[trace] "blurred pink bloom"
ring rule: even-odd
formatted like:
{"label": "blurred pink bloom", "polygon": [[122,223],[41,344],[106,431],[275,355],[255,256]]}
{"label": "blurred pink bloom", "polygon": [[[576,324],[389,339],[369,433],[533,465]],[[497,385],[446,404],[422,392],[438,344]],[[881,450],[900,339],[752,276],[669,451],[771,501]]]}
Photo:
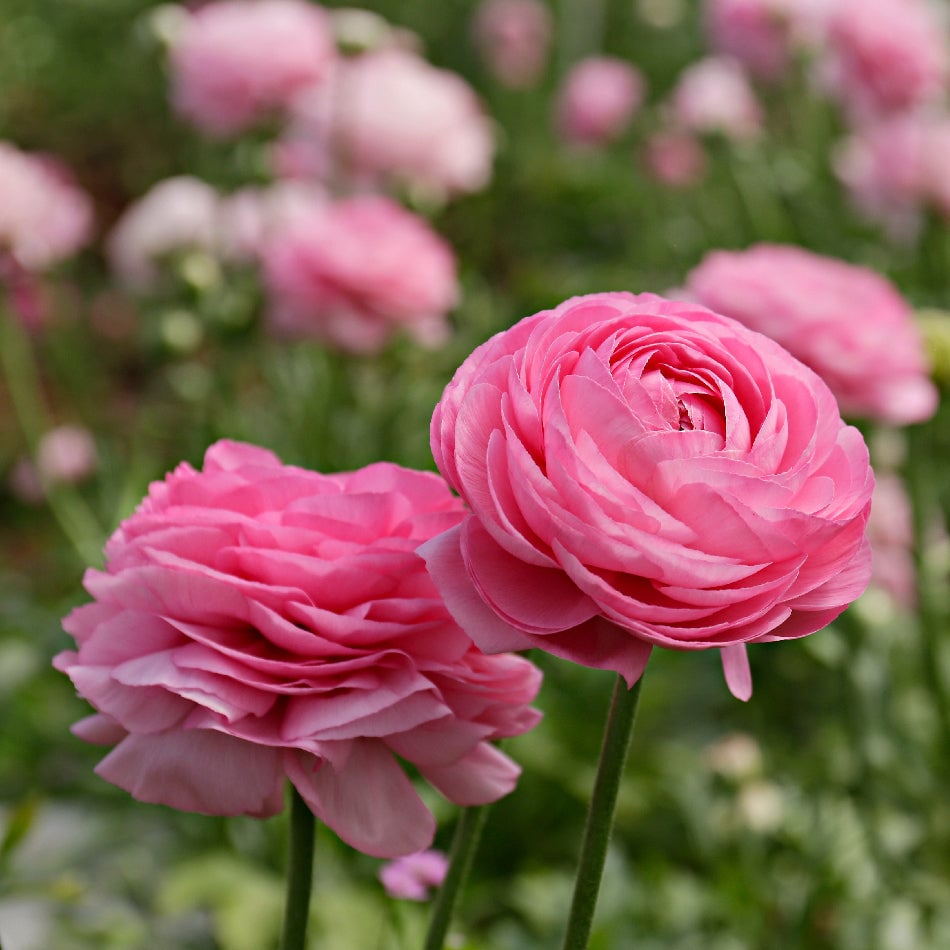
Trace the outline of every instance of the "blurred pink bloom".
{"label": "blurred pink bloom", "polygon": [[891,283],[874,271],[792,246],[760,244],[743,251],[711,251],[687,277],[687,292],[698,302],[776,340],[823,377],[836,396],[842,412],[895,424],[916,423],[930,418],[937,408],[938,394],[928,375],[927,358],[909,306]]}
{"label": "blurred pink bloom", "polygon": [[512,88],[528,88],[538,81],[547,63],[553,27],[550,9],[540,0],[483,0],[476,11],[473,26],[474,39],[479,52],[490,70],[501,83]]}
{"label": "blurred pink bloom", "polygon": [[341,62],[329,82],[314,88],[298,101],[294,117],[278,151],[281,173],[309,173],[323,177],[340,174],[363,185],[391,184],[413,187],[448,196],[482,189],[490,179],[494,150],[494,128],[474,90],[458,74],[433,67],[414,52],[396,47],[384,47]]}
{"label": "blurred pink bloom", "polygon": [[631,64],[619,58],[599,56],[585,59],[575,64],[565,78],[558,94],[557,107],[557,128],[564,141],[579,145],[603,145],[620,137],[626,130],[642,103],[645,93],[645,82],[640,72]]}
{"label": "blurred pink bloom", "polygon": [[27,271],[44,269],[73,254],[88,242],[91,237],[93,220],[92,205],[86,194],[76,186],[67,170],[55,159],[47,155],[23,152],[12,144],[0,141],[0,251],[8,251],[18,264]]}
{"label": "blurred pink bloom", "polygon": [[427,899],[430,889],[441,886],[448,870],[448,860],[445,854],[437,850],[427,850],[399,858],[386,864],[380,869],[379,876],[388,894],[393,898],[420,901]]}
{"label": "blurred pink bloom", "polygon": [[746,75],[738,61],[728,57],[716,56],[705,58],[687,67],[681,74],[671,94],[670,104],[673,120],[684,128],[700,133],[718,133],[737,140],[752,138],[760,132],[763,119],[762,111]]}
{"label": "blurred pink bloom", "polygon": [[40,439],[37,447],[36,462],[41,478],[46,482],[74,484],[83,481],[95,471],[98,465],[98,455],[94,439],[87,429],[74,425],[62,425],[49,430]]}
{"label": "blurred pink bloom", "polygon": [[193,11],[176,32],[171,45],[172,98],[178,112],[205,132],[219,136],[240,132],[268,115],[285,110],[300,91],[325,77],[336,50],[328,19],[322,8],[305,0],[217,0]]}
{"label": "blurred pink bloom", "polygon": [[707,165],[706,154],[703,145],[692,133],[670,129],[654,133],[646,142],[643,151],[644,162],[651,176],[662,183],[671,187],[687,187],[699,181],[705,173]]}
{"label": "blurred pink bloom", "polygon": [[868,534],[872,551],[872,584],[886,591],[900,607],[910,610],[917,604],[916,573],[913,556],[914,537],[912,509],[903,481],[898,475],[886,472],[877,474],[868,527]]}
{"label": "blurred pink bloom", "polygon": [[820,378],[776,343],[700,306],[646,294],[602,293],[574,298],[501,331],[469,355],[446,388],[431,421],[431,445],[437,467],[470,507],[470,516],[419,549],[451,612],[484,650],[538,649],[587,666],[616,671],[631,684],[639,678],[654,646],[680,650],[720,649],[728,688],[744,700],[753,690],[744,644],[802,637],[824,627],[865,589],[871,569],[865,530],[873,483],[866,447],[858,430],[841,422],[834,396]]}
{"label": "blurred pink bloom", "polygon": [[396,759],[400,756],[451,801],[465,806],[493,801],[513,790],[520,770],[489,741],[526,732],[540,719],[531,706],[541,675],[528,661],[513,655],[486,658],[452,621],[415,550],[423,541],[459,522],[465,511],[438,476],[382,462],[354,472],[324,475],[280,463],[272,452],[224,440],[208,449],[201,472],[184,463],[149,489],[148,496],[107,542],[105,571],[88,570],[83,581],[94,602],[76,608],[63,623],[78,645],[54,659],[97,713],[77,723],[73,731],[87,741],[114,746],[95,771],[142,801],[205,814],[266,817],[281,811],[288,778],[318,817],[353,847],[381,858],[412,854],[431,845],[435,821]]}
{"label": "blurred pink bloom", "polygon": [[372,352],[379,349],[400,329],[408,332],[424,345],[439,345],[448,335],[446,316],[458,300],[458,288],[455,257],[451,248],[424,220],[383,196],[362,196],[315,208],[307,215],[295,218],[269,240],[263,250],[266,283],[270,302],[269,315],[275,330],[293,335],[312,335],[351,352]]}
{"label": "blurred pink bloom", "polygon": [[107,237],[106,250],[109,263],[120,282],[133,290],[144,291],[155,286],[162,278],[162,262],[171,255],[192,249],[215,250],[218,238],[218,194],[209,184],[190,176],[177,176],[158,183],[126,209]]}
{"label": "blurred pink bloom", "polygon": [[824,9],[830,0],[705,0],[704,10],[706,29],[715,52],[736,58],[752,75],[769,80],[778,79],[786,71],[795,49],[816,44],[821,33]]}
{"label": "blurred pink bloom", "polygon": [[859,121],[935,101],[945,94],[948,75],[948,54],[946,30],[930,0],[836,0],[830,11],[826,34],[827,56],[822,69],[824,81],[831,94],[843,104],[851,119]]}

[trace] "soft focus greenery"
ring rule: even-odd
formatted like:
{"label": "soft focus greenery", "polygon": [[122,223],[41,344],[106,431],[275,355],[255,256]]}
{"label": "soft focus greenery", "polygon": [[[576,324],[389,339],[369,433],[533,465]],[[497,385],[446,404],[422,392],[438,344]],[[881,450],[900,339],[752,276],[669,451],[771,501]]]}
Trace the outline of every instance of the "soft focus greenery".
{"label": "soft focus greenery", "polygon": [[[432,353],[398,341],[378,358],[345,359],[314,344],[270,341],[259,324],[260,294],[249,276],[226,279],[211,261],[192,261],[174,295],[140,304],[116,291],[97,246],[48,281],[59,315],[48,331],[30,341],[50,419],[83,424],[95,434],[101,468],[70,500],[93,517],[77,527],[82,548],[96,550],[155,480],[184,458],[197,464],[209,442],[224,436],[268,445],[286,461],[328,471],[350,469],[382,458],[429,469],[428,420],[443,387],[464,355],[493,332],[573,294],[601,290],[663,291],[678,285],[707,249],[776,239],[869,265],[891,276],[923,316],[942,382],[950,380],[950,232],[935,222],[918,247],[899,247],[854,214],[830,169],[829,151],[841,128],[833,110],[793,83],[763,93],[769,109],[769,135],[744,147],[710,141],[711,166],[700,186],[669,190],[647,179],[636,153],[678,71],[705,51],[694,4],[596,0],[604,15],[602,38],[563,29],[542,85],[517,93],[495,84],[469,42],[470,0],[392,0],[363,4],[422,35],[430,61],[459,71],[475,85],[499,123],[500,148],[490,189],[426,213],[459,252],[464,290],[449,346]],[[900,433],[866,431],[873,446],[897,461],[912,488],[919,536],[920,610],[910,614],[874,588],[829,629],[803,641],[752,648],[755,694],[747,705],[730,697],[716,655],[656,653],[647,673],[591,950],[923,950],[950,946],[950,603],[950,547],[942,529],[949,504],[950,410],[929,423]],[[0,936],[5,950],[259,950],[275,945],[281,914],[286,820],[212,819],[138,803],[92,774],[103,751],[73,738],[68,727],[89,710],[49,660],[70,644],[59,619],[82,600],[83,558],[49,505],[25,503],[0,486]],[[261,178],[260,143],[209,144],[170,115],[162,56],[143,0],[5,0],[0,13],[0,138],[61,156],[96,200],[101,233],[153,181],[190,172],[226,189]],[[518,790],[491,809],[477,862],[452,930],[457,950],[540,950],[558,945],[613,676],[536,656],[545,673],[542,725],[505,747],[525,768]],[[376,877],[380,862],[353,852],[320,828],[311,941],[323,950],[396,950],[421,946],[427,907],[388,899]],[[605,151],[580,155],[562,149],[551,130],[552,94],[567,64],[598,47],[633,60],[650,80],[650,105],[624,140]],[[6,387],[0,387],[0,471],[7,474],[28,448]],[[442,848],[451,838],[456,809],[432,794]],[[587,5],[558,0],[559,14]]]}

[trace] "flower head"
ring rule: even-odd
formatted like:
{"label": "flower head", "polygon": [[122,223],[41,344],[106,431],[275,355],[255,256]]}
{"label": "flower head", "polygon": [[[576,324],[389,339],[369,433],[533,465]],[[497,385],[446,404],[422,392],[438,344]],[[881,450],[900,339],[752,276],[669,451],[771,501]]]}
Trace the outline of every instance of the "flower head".
{"label": "flower head", "polygon": [[325,475],[286,465],[262,448],[221,441],[209,448],[201,472],[185,464],[151,487],[146,499],[107,542],[105,571],[88,570],[84,584],[95,600],[74,610],[63,623],[78,645],[54,660],[98,712],[74,726],[80,738],[115,746],[97,768],[98,774],[142,800],[207,814],[265,817],[282,809],[284,780],[289,779],[317,815],[354,848],[389,858],[418,851],[431,843],[434,821],[395,758],[401,755],[449,799],[464,806],[492,801],[513,789],[519,769],[489,741],[527,731],[539,717],[528,705],[539,688],[539,671],[518,656],[484,656],[451,618],[414,549],[464,516],[461,505],[438,477],[383,462],[352,473]]}
{"label": "flower head", "polygon": [[393,898],[423,901],[428,897],[431,888],[441,886],[447,873],[449,861],[443,852],[431,849],[402,857],[387,863],[380,870],[379,877],[388,894]]}
{"label": "flower head", "polygon": [[567,75],[559,93],[557,105],[557,123],[560,134],[568,142],[583,145],[600,145],[618,138],[623,133],[641,105],[645,92],[645,83],[641,73],[631,64],[617,57],[598,56],[585,59],[576,64]]}

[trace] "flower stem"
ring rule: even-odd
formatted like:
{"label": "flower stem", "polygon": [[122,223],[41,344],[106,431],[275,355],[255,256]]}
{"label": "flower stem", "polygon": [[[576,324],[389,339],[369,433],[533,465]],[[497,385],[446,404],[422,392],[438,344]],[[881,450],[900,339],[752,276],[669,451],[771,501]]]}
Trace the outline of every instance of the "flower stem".
{"label": "flower stem", "polygon": [[290,817],[288,875],[282,938],[280,945],[281,950],[303,950],[306,946],[306,935],[312,886],[315,822],[313,813],[296,788],[291,786],[291,812]]}
{"label": "flower stem", "polygon": [[488,807],[484,805],[462,809],[451,846],[449,870],[436,898],[423,950],[442,950],[458,895],[471,867],[487,815]]}
{"label": "flower stem", "polygon": [[634,725],[642,678],[629,690],[622,677],[618,677],[615,685],[580,854],[573,898],[562,950],[584,950],[588,945],[596,902],[602,876],[619,788]]}

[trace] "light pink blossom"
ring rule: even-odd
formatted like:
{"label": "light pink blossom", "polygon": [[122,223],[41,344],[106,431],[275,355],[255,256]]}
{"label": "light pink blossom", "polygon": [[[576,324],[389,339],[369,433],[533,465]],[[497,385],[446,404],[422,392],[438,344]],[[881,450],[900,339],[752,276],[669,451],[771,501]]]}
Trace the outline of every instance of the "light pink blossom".
{"label": "light pink blossom", "polygon": [[126,209],[113,227],[106,240],[106,253],[113,271],[120,282],[131,289],[145,291],[154,288],[163,278],[163,263],[172,255],[190,250],[203,250],[214,253],[218,242],[219,195],[212,186],[194,177],[182,175],[166,179],[156,184]]}
{"label": "light pink blossom", "polygon": [[653,178],[668,186],[680,188],[689,186],[698,182],[705,173],[707,165],[706,153],[702,143],[693,133],[673,129],[657,131],[646,142],[643,149],[643,156],[646,169]]}
{"label": "light pink blossom", "polygon": [[710,56],[691,64],[681,73],[671,94],[670,109],[674,121],[686,129],[701,133],[718,133],[737,140],[753,138],[760,132],[763,119],[761,107],[740,64],[730,57]]}
{"label": "light pink blossom", "polygon": [[772,341],[702,307],[647,294],[605,293],[579,297],[525,319],[481,345],[461,365],[432,415],[431,442],[436,464],[472,510],[468,518],[419,549],[451,612],[484,650],[540,648],[583,665],[614,670],[633,683],[641,675],[654,645],[679,650],[720,649],[728,686],[741,699],[752,694],[745,644],[800,637],[823,628],[865,589],[871,568],[865,528],[874,483],[861,433],[842,422],[831,392],[818,376]]}
{"label": "light pink blossom", "polygon": [[390,897],[423,902],[429,895],[430,889],[441,886],[447,873],[449,864],[447,856],[439,850],[427,850],[399,858],[386,864],[380,869],[379,877]]}
{"label": "light pink blossom", "polygon": [[42,435],[37,445],[36,462],[39,473],[45,482],[73,484],[81,482],[95,472],[98,465],[98,455],[94,438],[86,427],[74,425],[61,425],[53,428]]}
{"label": "light pink blossom", "polygon": [[948,75],[948,54],[946,30],[929,0],[835,0],[829,15],[826,34],[826,55],[822,70],[823,79],[830,93],[843,104],[850,118],[859,121],[936,101],[945,93]]}
{"label": "light pink blossom", "polygon": [[519,769],[489,741],[526,732],[539,718],[529,705],[539,686],[539,672],[517,656],[485,657],[452,621],[415,550],[419,544],[460,521],[464,510],[437,476],[382,462],[351,473],[324,475],[283,464],[269,451],[224,440],[209,448],[201,472],[184,463],[150,489],[146,499],[107,542],[105,571],[88,570],[83,583],[95,601],[75,609],[63,622],[79,647],[54,659],[97,712],[73,727],[81,739],[114,747],[95,769],[100,776],[145,801],[205,814],[267,817],[280,811],[288,778],[320,819],[356,849],[384,858],[413,853],[430,846],[435,822],[395,757],[403,757],[452,802],[468,805],[493,801],[513,789]]}
{"label": "light pink blossom", "polygon": [[775,339],[822,376],[836,396],[842,412],[897,424],[919,422],[931,417],[937,406],[937,391],[930,378],[922,340],[909,305],[890,282],[874,271],[792,246],[760,244],[743,251],[712,251],[687,277],[687,291],[696,301]]}
{"label": "light pink blossom", "polygon": [[483,0],[476,11],[473,23],[474,40],[483,59],[494,76],[504,85],[518,89],[532,87],[539,79],[547,63],[553,27],[550,9],[540,0]]}
{"label": "light pink blossom", "polygon": [[913,555],[914,537],[912,507],[902,479],[894,473],[885,472],[877,475],[870,518],[868,524],[868,534],[872,551],[872,585],[881,589],[891,596],[896,604],[911,611],[917,603],[917,581]]}
{"label": "light pink blossom", "polygon": [[558,94],[557,107],[557,128],[564,141],[580,145],[603,145],[620,137],[626,130],[642,103],[645,93],[645,81],[634,65],[616,57],[596,56],[585,59],[574,65],[565,78]]}
{"label": "light pink blossom", "polygon": [[271,322],[277,332],[316,337],[347,350],[370,353],[382,347],[397,331],[404,330],[426,345],[439,345],[449,332],[445,316],[459,298],[455,258],[450,246],[422,219],[384,196],[365,196],[342,200],[295,218],[269,240],[262,250]]}
{"label": "light pink blossom", "polygon": [[75,253],[90,240],[93,221],[92,202],[74,182],[68,171],[55,158],[42,154],[25,152],[8,142],[0,142],[0,251],[9,252],[19,266],[28,271],[42,270]]}
{"label": "light pink blossom", "polygon": [[285,111],[297,94],[325,76],[334,57],[335,45],[327,16],[322,8],[305,0],[217,0],[195,10],[175,31],[170,52],[173,103],[178,112],[205,132],[219,137],[242,131],[267,116]]}

